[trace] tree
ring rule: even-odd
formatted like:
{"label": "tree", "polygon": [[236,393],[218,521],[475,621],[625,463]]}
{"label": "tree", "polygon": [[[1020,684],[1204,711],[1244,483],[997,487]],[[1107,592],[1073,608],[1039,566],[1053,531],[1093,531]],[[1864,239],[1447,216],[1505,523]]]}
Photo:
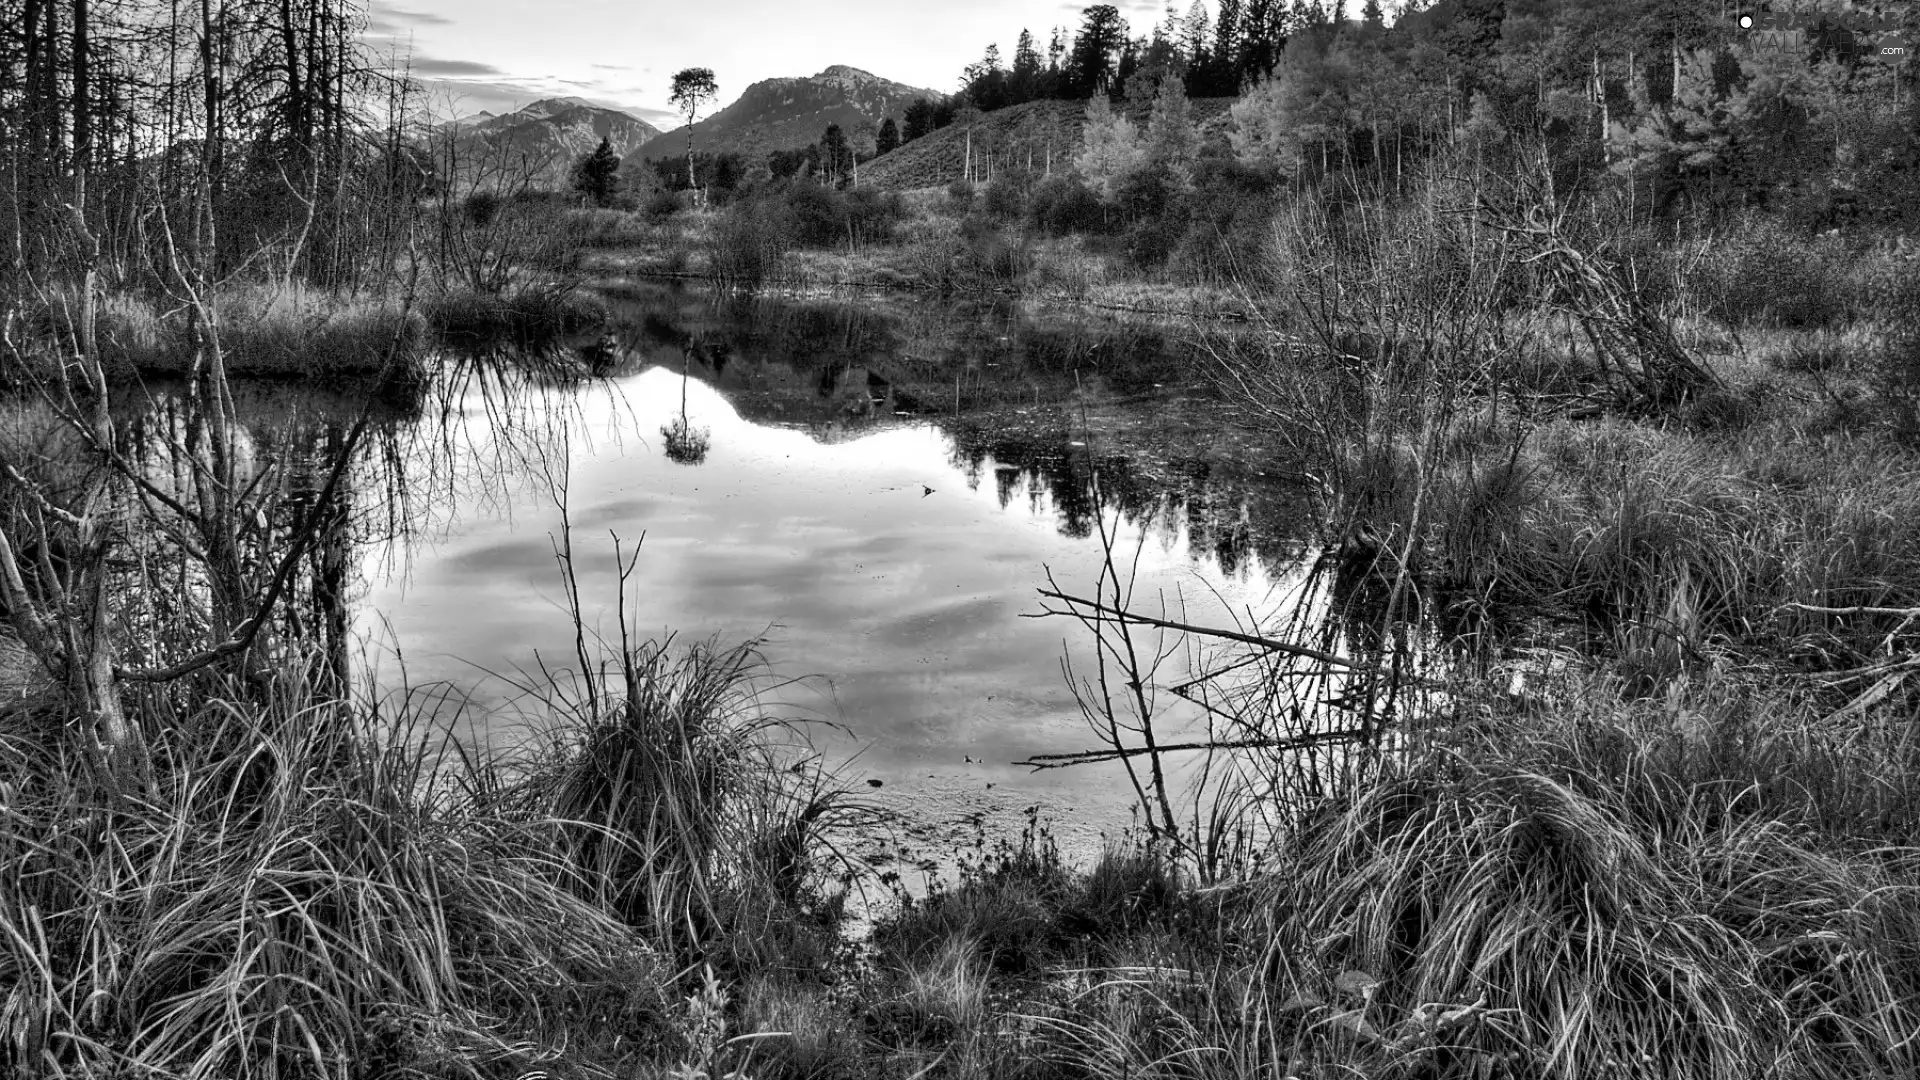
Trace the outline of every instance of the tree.
{"label": "tree", "polygon": [[1241,29],[1240,75],[1242,80],[1250,82],[1265,78],[1272,72],[1286,43],[1287,12],[1282,0],[1248,0]]}
{"label": "tree", "polygon": [[820,141],[822,164],[830,184],[838,185],[848,174],[853,166],[853,150],[839,124],[829,124]]}
{"label": "tree", "polygon": [[1243,80],[1238,63],[1241,45],[1242,6],[1239,0],[1220,0],[1218,18],[1215,25],[1207,94],[1215,96],[1228,96],[1237,94]]}
{"label": "tree", "polygon": [[571,180],[572,189],[592,200],[596,206],[608,207],[622,186],[619,172],[621,160],[613,151],[608,138],[603,137],[594,151],[573,166]]}
{"label": "tree", "polygon": [[1033,100],[1038,96],[1043,64],[1030,31],[1023,28],[1017,40],[1010,80],[1009,89],[1012,104],[1018,104]]}
{"label": "tree", "polygon": [[687,133],[687,171],[689,188],[697,191],[694,168],[694,139],[692,127],[696,120],[699,109],[717,95],[718,89],[712,69],[696,67],[681,70],[673,76],[669,101],[681,110],[686,117]]}
{"label": "tree", "polygon": [[1183,188],[1190,186],[1192,166],[1199,154],[1200,138],[1192,120],[1190,105],[1182,79],[1171,74],[1161,80],[1152,107],[1146,135],[1146,157],[1151,164],[1167,169],[1176,179],[1176,187]]}
{"label": "tree", "polygon": [[1002,62],[997,44],[988,44],[981,60],[967,67],[963,73],[963,93],[984,111],[990,111],[1015,103],[1010,99],[1009,86],[1010,77]]}
{"label": "tree", "polygon": [[1212,33],[1211,16],[1202,0],[1194,0],[1181,26],[1180,46],[1189,69],[1197,78],[1206,66]]}
{"label": "tree", "polygon": [[1075,157],[1075,167],[1104,200],[1110,201],[1119,185],[1146,162],[1146,152],[1137,129],[1125,116],[1114,113],[1105,94],[1096,94],[1088,101],[1083,139],[1083,150]]}
{"label": "tree", "polygon": [[902,142],[898,126],[893,118],[889,117],[884,119],[880,126],[876,141],[876,155],[885,155],[898,147]]}
{"label": "tree", "polygon": [[923,96],[913,100],[906,109],[904,115],[904,125],[901,134],[901,142],[911,142],[931,132],[935,128],[934,120],[935,106]]}
{"label": "tree", "polygon": [[1085,96],[1109,93],[1114,79],[1118,57],[1127,40],[1127,25],[1113,5],[1101,4],[1084,8],[1082,28],[1072,47],[1070,62],[1070,82],[1076,95]]}
{"label": "tree", "polygon": [[1302,166],[1308,147],[1316,148],[1325,170],[1330,146],[1343,154],[1356,121],[1356,74],[1352,57],[1344,48],[1323,49],[1317,35],[1301,35],[1287,46],[1275,71],[1230,108],[1233,125],[1229,136],[1237,157],[1245,164],[1297,170]]}

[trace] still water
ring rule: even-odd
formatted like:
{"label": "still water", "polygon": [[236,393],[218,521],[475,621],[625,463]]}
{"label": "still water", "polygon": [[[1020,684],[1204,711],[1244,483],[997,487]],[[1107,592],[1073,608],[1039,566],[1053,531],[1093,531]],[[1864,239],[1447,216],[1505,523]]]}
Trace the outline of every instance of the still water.
{"label": "still water", "polygon": [[[930,837],[979,815],[1010,822],[1035,807],[1075,849],[1128,824],[1133,792],[1113,766],[1036,773],[1014,764],[1034,755],[1098,747],[1061,669],[1092,670],[1092,638],[1070,618],[1040,618],[1039,586],[1092,597],[1104,558],[1094,514],[1109,524],[1136,609],[1205,624],[1245,622],[1285,605],[1298,563],[1287,544],[1259,545],[1276,505],[1166,460],[1191,461],[1190,446],[1127,447],[1084,417],[1154,413],[1163,403],[1085,389],[1098,370],[1052,380],[1021,368],[1019,348],[1006,348],[982,384],[1033,386],[1033,407],[970,409],[964,383],[950,414],[917,402],[946,380],[945,369],[888,364],[885,331],[853,358],[800,334],[773,343],[686,329],[686,296],[625,308],[613,377],[531,382],[504,396],[482,379],[468,384],[406,450],[430,523],[409,540],[366,548],[358,623],[376,679],[397,690],[402,656],[406,683],[467,703],[459,714],[470,738],[503,749],[526,735],[515,720],[516,685],[577,664],[559,549],[568,543],[587,629],[617,642],[623,592],[616,548],[633,560],[624,585],[624,618],[637,637],[759,639],[775,674],[790,680],[765,691],[775,712],[812,721],[813,742],[872,800],[903,812]],[[662,430],[678,421],[707,439],[698,463],[672,460]],[[1158,673],[1163,683],[1189,675],[1189,657],[1176,652]],[[1091,501],[1096,473],[1121,507],[1100,512]],[[1195,721],[1165,696],[1167,732]],[[749,316],[703,308],[708,331]],[[912,311],[893,320],[900,335],[925,332]],[[1074,417],[1080,421],[1033,427],[1028,414]]]}

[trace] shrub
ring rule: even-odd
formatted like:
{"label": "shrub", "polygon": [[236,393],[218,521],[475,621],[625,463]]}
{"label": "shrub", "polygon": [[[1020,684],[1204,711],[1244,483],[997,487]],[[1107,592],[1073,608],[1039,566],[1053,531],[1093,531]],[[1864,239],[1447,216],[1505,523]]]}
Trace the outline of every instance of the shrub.
{"label": "shrub", "polygon": [[1272,241],[1272,221],[1277,202],[1277,187],[1269,173],[1229,158],[1203,158],[1196,167],[1189,225],[1169,255],[1169,268],[1176,277],[1199,285],[1224,284],[1244,279],[1265,261],[1267,247]]}
{"label": "shrub", "polygon": [[1062,175],[1048,178],[1035,187],[1029,201],[1028,222],[1048,235],[1061,236],[1076,233],[1097,233],[1106,230],[1107,214],[1096,193],[1076,176]]}
{"label": "shrub", "polygon": [[803,180],[786,183],[748,199],[739,200],[737,206],[751,201],[769,226],[776,221],[787,243],[796,246],[823,249],[885,241],[905,216],[904,202],[897,193],[860,189],[843,191]]}
{"label": "shrub", "polygon": [[504,201],[497,193],[490,190],[477,190],[468,195],[462,204],[462,210],[468,222],[477,226],[485,226],[491,223]]}
{"label": "shrub", "polygon": [[643,207],[643,213],[649,222],[657,224],[686,208],[689,198],[685,193],[661,188],[653,191],[646,197]]}
{"label": "shrub", "polygon": [[1730,324],[1750,323],[1791,328],[1814,329],[1835,326],[1856,314],[1848,272],[1849,258],[1839,238],[1799,239],[1771,221],[1748,222],[1709,253],[1695,278],[1695,288],[1701,291],[1704,309]]}
{"label": "shrub", "polygon": [[791,219],[784,205],[776,198],[750,198],[736,201],[719,212],[715,217],[707,243],[710,271],[717,280],[730,287],[751,290],[778,274],[787,251],[792,244]]}
{"label": "shrub", "polygon": [[986,185],[981,209],[988,215],[1001,221],[1012,221],[1020,219],[1026,212],[1028,196],[1032,186],[1030,177],[1026,173],[1008,172],[995,177]]}

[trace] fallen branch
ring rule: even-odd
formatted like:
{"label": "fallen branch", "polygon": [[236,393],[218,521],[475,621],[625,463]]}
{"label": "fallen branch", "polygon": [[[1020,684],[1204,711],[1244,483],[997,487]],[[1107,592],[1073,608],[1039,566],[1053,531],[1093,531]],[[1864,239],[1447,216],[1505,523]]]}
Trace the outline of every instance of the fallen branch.
{"label": "fallen branch", "polygon": [[1781,607],[1805,613],[1845,616],[1869,615],[1920,619],[1920,607],[1901,608],[1868,606],[1832,607],[1790,602]]}
{"label": "fallen branch", "polygon": [[[1129,621],[1171,630],[1242,643],[1291,656],[1311,660],[1350,671],[1365,672],[1377,670],[1377,665],[1349,659],[1325,651],[1248,633],[1201,626],[1135,613],[1049,589],[1038,589],[1040,595],[1088,608],[1116,620]],[[1026,613],[1021,617],[1036,618],[1057,615],[1085,618],[1080,612],[1047,609],[1038,614]],[[1406,684],[1427,688],[1438,688],[1441,684],[1422,678],[1405,676]]]}
{"label": "fallen branch", "polygon": [[[1140,614],[1104,605],[1098,602],[1047,589],[1039,589],[1040,595],[1089,608],[1118,618],[1177,631],[1239,642],[1352,670],[1364,670],[1368,665],[1312,648],[1241,632],[1199,626]],[[1038,615],[1024,613],[1022,617],[1036,618],[1048,615],[1063,615],[1078,616],[1076,612],[1048,610]]]}
{"label": "fallen branch", "polygon": [[1182,752],[1258,749],[1299,749],[1326,743],[1351,741],[1366,737],[1362,729],[1338,729],[1279,739],[1255,739],[1224,742],[1211,741],[1164,745],[1156,747],[1129,747],[1056,754],[1042,754],[1012,763],[1039,771],[1143,756]]}

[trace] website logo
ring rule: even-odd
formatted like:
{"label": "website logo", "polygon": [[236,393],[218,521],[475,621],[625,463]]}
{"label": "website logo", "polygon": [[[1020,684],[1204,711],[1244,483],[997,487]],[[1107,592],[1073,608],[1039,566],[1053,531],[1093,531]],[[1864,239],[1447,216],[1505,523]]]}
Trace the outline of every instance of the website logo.
{"label": "website logo", "polygon": [[1890,63],[1904,62],[1914,54],[1913,44],[1895,20],[1889,15],[1855,11],[1780,12],[1765,8],[1737,13],[1733,23],[1741,38],[1753,46],[1805,52],[1817,49],[1847,60],[1875,60]]}

